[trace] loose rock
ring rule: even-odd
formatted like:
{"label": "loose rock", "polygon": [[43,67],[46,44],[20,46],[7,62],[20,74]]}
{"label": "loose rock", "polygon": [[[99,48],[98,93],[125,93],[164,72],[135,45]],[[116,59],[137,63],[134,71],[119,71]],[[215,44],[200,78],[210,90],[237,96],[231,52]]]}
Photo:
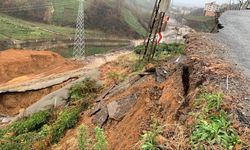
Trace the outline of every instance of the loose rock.
{"label": "loose rock", "polygon": [[129,98],[122,99],[115,101],[112,102],[107,105],[109,117],[113,119],[118,121],[122,119],[125,115],[132,107],[136,102],[137,98],[136,94],[134,94],[128,97]]}
{"label": "loose rock", "polygon": [[109,115],[108,114],[107,107],[106,106],[104,107],[98,112],[96,114],[93,118],[92,121],[92,123],[99,126],[100,127],[102,127],[107,120]]}

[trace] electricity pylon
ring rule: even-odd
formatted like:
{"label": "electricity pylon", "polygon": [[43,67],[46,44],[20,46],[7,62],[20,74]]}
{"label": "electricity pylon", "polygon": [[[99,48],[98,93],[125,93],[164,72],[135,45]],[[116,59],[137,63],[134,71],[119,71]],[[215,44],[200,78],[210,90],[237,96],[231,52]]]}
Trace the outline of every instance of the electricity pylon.
{"label": "electricity pylon", "polygon": [[77,19],[76,28],[74,44],[73,56],[77,59],[82,58],[85,56],[85,38],[84,21],[84,0],[79,0],[79,6]]}

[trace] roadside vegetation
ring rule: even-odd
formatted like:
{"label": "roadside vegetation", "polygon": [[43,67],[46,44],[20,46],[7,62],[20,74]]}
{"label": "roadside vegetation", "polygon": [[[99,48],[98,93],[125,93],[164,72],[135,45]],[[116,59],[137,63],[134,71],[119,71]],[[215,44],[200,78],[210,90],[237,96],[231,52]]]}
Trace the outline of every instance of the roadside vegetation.
{"label": "roadside vegetation", "polygon": [[[167,43],[162,43],[158,45],[157,44],[156,49],[155,58],[158,60],[163,58],[167,56],[175,55],[182,54],[180,55],[185,55],[184,48],[185,48],[185,44],[177,43],[165,44]],[[145,46],[144,45],[140,45],[134,48],[134,53],[140,55],[140,54],[144,54],[145,48]]]}
{"label": "roadside vegetation", "polygon": [[75,84],[75,85],[70,88],[69,95],[69,100],[71,101],[75,101],[84,100],[92,98],[95,94],[96,93],[100,90],[100,88],[97,84],[96,81],[89,79],[91,78],[88,78],[84,79],[84,80],[80,82]]}
{"label": "roadside vegetation", "polygon": [[[88,131],[86,126],[82,125],[81,125],[78,130],[78,146],[79,150],[107,150],[107,147],[108,143],[104,134],[104,132],[102,128],[97,127],[93,130],[95,130],[95,139],[90,138]],[[95,144],[94,142],[95,140]]]}
{"label": "roadside vegetation", "polygon": [[[193,124],[189,127],[183,127],[183,125],[177,124],[169,125],[171,124],[160,124],[159,122],[155,121],[152,123],[150,129],[141,135],[140,148],[142,150],[155,150],[160,149],[173,148],[201,150],[211,149],[212,150],[223,149],[232,150],[243,145],[244,145],[239,138],[238,134],[232,126],[229,113],[223,109],[223,94],[219,93],[205,93],[200,94],[199,98],[196,100],[192,109],[193,110],[190,114],[194,120]],[[172,133],[171,138],[165,137],[167,133],[163,134],[167,129]],[[157,141],[158,137],[162,137],[160,141],[158,139]]]}
{"label": "roadside vegetation", "polygon": [[150,130],[145,132],[141,137],[141,139],[140,144],[141,142],[140,149],[143,150],[157,150],[165,147],[163,145],[159,145],[156,141],[156,137],[162,133],[163,132],[163,128],[159,123],[158,121],[154,120],[152,124],[151,125]]}
{"label": "roadside vegetation", "polygon": [[144,50],[144,46],[140,45],[134,48],[134,53],[132,53],[126,56],[124,56],[120,58],[112,64],[108,64],[108,67],[112,66],[113,70],[105,70],[105,77],[109,82],[117,84],[123,81],[132,76],[142,72],[146,67],[149,63],[156,63],[160,60],[164,60],[166,57],[178,55],[185,55],[184,49],[186,45],[177,43],[167,44],[163,43],[156,47],[158,48],[157,49],[156,55],[154,61],[149,62],[145,60],[142,60],[141,51],[143,52]]}
{"label": "roadside vegetation", "polygon": [[[79,114],[84,111],[88,109],[91,105],[91,98],[95,97],[97,88],[101,88],[99,87],[94,80],[86,79],[81,82],[73,86],[70,91],[70,96],[68,105],[64,108],[57,110],[51,110],[39,112],[34,114],[29,117],[25,118],[13,123],[5,128],[0,130],[0,149],[8,150],[39,149],[45,149],[51,145],[58,142],[64,135],[67,130],[75,127],[78,121]],[[97,130],[98,134],[102,134],[100,130]]]}
{"label": "roadside vegetation", "polygon": [[223,101],[223,95],[219,93],[204,93],[200,95],[195,104],[195,108],[198,110],[192,114],[196,119],[197,117],[196,122],[193,128],[190,139],[190,143],[193,149],[234,149],[237,144],[241,144],[238,136],[236,132],[231,125],[230,118],[227,112],[223,109],[222,105]]}

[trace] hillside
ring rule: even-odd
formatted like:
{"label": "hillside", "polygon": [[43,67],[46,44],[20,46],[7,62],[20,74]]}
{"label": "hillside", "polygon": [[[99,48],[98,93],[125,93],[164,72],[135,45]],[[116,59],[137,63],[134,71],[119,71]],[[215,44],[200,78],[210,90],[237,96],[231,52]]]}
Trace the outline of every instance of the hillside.
{"label": "hillside", "polygon": [[[136,13],[125,3],[122,3],[118,11],[118,1],[110,0],[111,1],[98,0],[93,1],[85,1],[85,9],[86,17],[85,21],[87,29],[102,31],[110,34],[116,34],[124,36],[135,37],[139,37],[145,35],[146,31],[141,24]],[[45,1],[37,0],[32,2],[25,0],[13,1],[5,0],[0,3],[0,13],[2,13],[30,21],[43,22],[41,23],[53,24],[57,26],[66,26],[74,28],[76,20],[78,8],[78,0],[53,0]],[[8,30],[4,31],[8,33]],[[99,22],[98,24],[95,22]]]}
{"label": "hillside", "polygon": [[[68,27],[64,27],[36,22],[27,21],[13,17],[3,14],[0,13],[0,27],[1,25],[0,32],[0,40],[9,39],[23,40],[42,39],[65,38],[69,38],[74,36],[75,32],[74,28]],[[85,32],[86,32],[86,36],[89,38],[103,38],[109,36],[104,33],[100,31],[87,29]]]}

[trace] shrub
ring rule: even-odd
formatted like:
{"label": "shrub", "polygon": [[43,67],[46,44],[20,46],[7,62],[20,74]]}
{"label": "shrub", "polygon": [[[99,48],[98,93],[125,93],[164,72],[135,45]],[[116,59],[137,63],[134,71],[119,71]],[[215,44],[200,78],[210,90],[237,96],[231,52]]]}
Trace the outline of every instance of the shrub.
{"label": "shrub", "polygon": [[[184,49],[185,47],[185,45],[180,43],[172,43],[170,44],[162,43],[156,46],[156,56],[158,56],[162,54],[162,52],[165,52],[166,54],[170,54],[174,55],[179,54],[185,55]],[[138,45],[140,46],[136,46],[134,49],[134,52],[137,54],[143,54],[143,53],[145,50],[145,46],[143,45]]]}
{"label": "shrub", "polygon": [[170,45],[169,43],[165,49],[166,51],[172,54],[180,54],[185,55],[184,49],[185,47],[185,45],[180,43],[171,43]]}
{"label": "shrub", "polygon": [[[52,143],[57,143],[62,136],[63,136],[66,129],[69,129],[75,126],[77,122],[78,116],[80,112],[80,108],[74,107],[72,108],[68,108],[64,110],[64,111],[60,113],[57,120],[52,124],[50,130],[49,128],[49,132],[51,135]],[[46,132],[46,127],[45,130]]]}
{"label": "shrub", "polygon": [[98,91],[99,88],[96,82],[97,81],[92,80],[88,78],[87,78],[82,81],[83,82],[78,83],[71,87],[71,88],[69,92],[69,98],[71,101],[75,101],[80,100],[83,98],[87,99],[92,96],[93,93]]}
{"label": "shrub", "polygon": [[145,47],[144,45],[139,45],[134,48],[134,53],[138,54],[138,55],[142,54],[143,51],[144,53]]}
{"label": "shrub", "polygon": [[31,117],[22,119],[22,120],[12,123],[10,126],[5,129],[1,130],[0,136],[1,138],[4,134],[14,132],[15,134],[15,136],[37,130],[41,128],[42,126],[43,125],[47,123],[50,116],[50,112],[48,111],[41,111],[43,112],[34,113]]}
{"label": "shrub", "polygon": [[95,145],[94,144],[94,149],[97,150],[107,150],[107,142],[106,138],[102,129],[98,127],[95,128],[96,140],[97,141]]}
{"label": "shrub", "polygon": [[35,132],[30,132],[26,133],[19,135],[15,137],[10,138],[6,138],[1,142],[0,143],[0,149],[7,150],[23,150],[34,149],[34,143],[43,139],[44,137]]}
{"label": "shrub", "polygon": [[18,136],[14,138],[13,137],[13,141],[17,142],[15,143],[20,143],[20,145],[22,148],[23,149],[33,149],[33,144],[38,141],[42,139],[43,137],[38,134],[39,133],[33,132],[27,132],[29,133],[25,133]]}
{"label": "shrub", "polygon": [[10,141],[1,142],[0,140],[0,149],[3,150],[23,150],[22,145],[19,143],[9,140]]}

